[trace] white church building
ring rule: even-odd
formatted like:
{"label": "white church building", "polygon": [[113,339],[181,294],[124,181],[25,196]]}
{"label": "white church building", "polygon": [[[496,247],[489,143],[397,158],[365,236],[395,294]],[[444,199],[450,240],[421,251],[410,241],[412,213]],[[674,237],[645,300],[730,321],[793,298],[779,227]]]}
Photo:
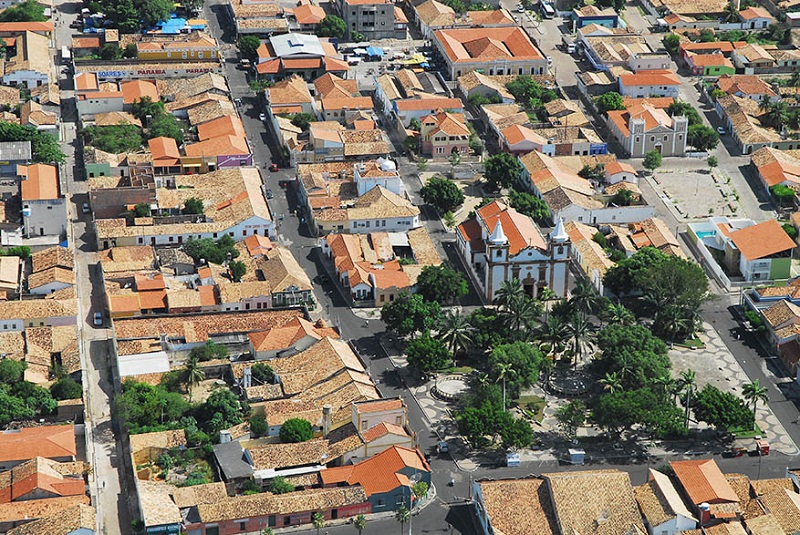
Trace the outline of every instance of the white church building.
{"label": "white church building", "polygon": [[562,298],[567,296],[569,284],[569,265],[571,254],[571,242],[561,219],[547,240],[532,219],[499,201],[495,201],[478,209],[473,217],[458,225],[457,244],[462,257],[481,283],[487,302],[491,302],[504,281],[519,279],[527,295],[536,299],[546,287]]}

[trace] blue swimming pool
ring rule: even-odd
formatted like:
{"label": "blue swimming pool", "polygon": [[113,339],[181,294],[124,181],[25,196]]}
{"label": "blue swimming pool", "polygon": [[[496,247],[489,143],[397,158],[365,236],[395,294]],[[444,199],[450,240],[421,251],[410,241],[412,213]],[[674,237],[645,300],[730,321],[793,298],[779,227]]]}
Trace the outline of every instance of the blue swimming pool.
{"label": "blue swimming pool", "polygon": [[713,237],[716,233],[713,231],[698,231],[694,233],[696,234],[698,238],[703,239],[707,237]]}

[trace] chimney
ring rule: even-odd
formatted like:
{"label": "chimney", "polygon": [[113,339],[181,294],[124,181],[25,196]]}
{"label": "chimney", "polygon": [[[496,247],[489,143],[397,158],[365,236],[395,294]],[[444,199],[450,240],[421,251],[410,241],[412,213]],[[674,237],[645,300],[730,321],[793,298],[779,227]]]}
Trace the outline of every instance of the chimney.
{"label": "chimney", "polygon": [[323,415],[323,438],[327,438],[331,430],[332,426],[332,406],[329,404],[325,404],[322,409]]}
{"label": "chimney", "polygon": [[700,515],[700,525],[702,526],[707,525],[710,521],[711,517],[710,510],[710,505],[705,502],[699,505],[698,507]]}
{"label": "chimney", "polygon": [[221,444],[228,443],[232,442],[232,438],[231,434],[229,430],[221,430],[220,433],[220,442]]}

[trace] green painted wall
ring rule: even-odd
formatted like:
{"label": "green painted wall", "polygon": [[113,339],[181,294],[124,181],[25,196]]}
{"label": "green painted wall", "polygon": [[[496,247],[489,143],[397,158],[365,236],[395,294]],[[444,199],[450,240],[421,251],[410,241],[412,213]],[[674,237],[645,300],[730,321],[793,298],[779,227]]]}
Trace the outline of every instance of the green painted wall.
{"label": "green painted wall", "polygon": [[786,279],[790,277],[791,273],[791,258],[777,258],[771,260],[770,278],[771,280],[780,279]]}

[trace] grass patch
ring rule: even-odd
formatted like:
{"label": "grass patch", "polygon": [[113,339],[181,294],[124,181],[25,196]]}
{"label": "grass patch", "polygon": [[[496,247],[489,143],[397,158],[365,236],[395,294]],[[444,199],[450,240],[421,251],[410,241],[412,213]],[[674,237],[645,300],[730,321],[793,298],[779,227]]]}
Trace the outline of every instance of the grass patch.
{"label": "grass patch", "polygon": [[699,339],[687,339],[679,343],[674,344],[679,347],[692,348],[705,348],[705,344]]}
{"label": "grass patch", "polygon": [[464,366],[451,367],[441,370],[446,373],[461,374],[470,374],[474,372],[474,367],[464,365]]}
{"label": "grass patch", "polygon": [[760,428],[756,427],[756,429],[735,429],[730,431],[734,436],[735,439],[752,438],[756,436],[764,436],[763,432]]}
{"label": "grass patch", "polygon": [[516,402],[526,415],[534,419],[538,422],[542,422],[544,409],[546,406],[546,401],[541,397],[533,395],[521,396],[516,401]]}

